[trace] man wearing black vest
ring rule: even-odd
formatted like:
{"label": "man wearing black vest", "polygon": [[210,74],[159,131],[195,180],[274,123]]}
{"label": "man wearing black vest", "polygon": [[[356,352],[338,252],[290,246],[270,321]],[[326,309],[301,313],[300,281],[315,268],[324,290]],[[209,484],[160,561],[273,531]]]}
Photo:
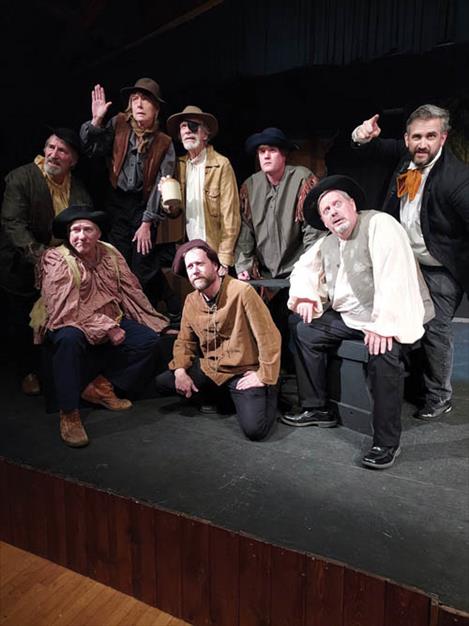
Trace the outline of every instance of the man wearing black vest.
{"label": "man wearing black vest", "polygon": [[376,115],[362,123],[352,133],[353,143],[372,157],[390,160],[397,165],[383,206],[384,211],[394,216],[404,226],[435,305],[435,318],[428,323],[422,342],[424,354],[424,402],[414,416],[426,420],[436,419],[452,410],[452,393],[451,380],[453,356],[453,340],[451,323],[464,291],[469,294],[469,167],[457,159],[444,145],[450,128],[448,111],[434,105],[421,105],[407,119],[404,141],[377,138],[381,132]]}
{"label": "man wearing black vest", "polygon": [[175,174],[175,153],[171,138],[159,130],[158,114],[163,101],[158,83],[149,78],[140,78],[134,86],[121,89],[121,94],[127,105],[125,111],[115,116],[104,126],[103,121],[112,103],[107,101],[103,87],[97,84],[92,91],[92,119],[82,125],[80,133],[84,152],[90,157],[103,156],[109,158],[109,174],[111,189],[107,207],[110,219],[109,241],[120,251],[139,280],[145,293],[154,305],[160,296],[166,300],[169,313],[179,313],[179,303],[171,291],[161,270],[158,245],[156,247],[157,225],[167,217],[160,207],[160,195],[158,184],[162,176]]}

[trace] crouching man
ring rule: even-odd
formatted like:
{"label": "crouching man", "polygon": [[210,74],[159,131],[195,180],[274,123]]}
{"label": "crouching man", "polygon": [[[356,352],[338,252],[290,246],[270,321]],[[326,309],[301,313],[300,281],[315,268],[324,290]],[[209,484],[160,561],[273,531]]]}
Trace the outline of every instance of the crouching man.
{"label": "crouching man", "polygon": [[188,295],[184,305],[180,330],[174,346],[173,359],[169,365],[169,370],[156,378],[157,389],[163,394],[179,393],[189,399],[193,396],[200,401],[203,395],[213,401],[219,394],[220,389],[228,389],[235,406],[239,423],[245,435],[252,440],[262,440],[267,436],[276,418],[277,391],[276,386],[280,368],[280,335],[264,303],[252,287],[227,275],[220,276],[220,261],[215,251],[204,240],[194,239],[179,248],[173,263],[173,271],[180,276],[187,276],[195,291]]}
{"label": "crouching man", "polygon": [[377,211],[366,211],[364,192],[354,180],[345,176],[331,176],[324,179],[309,192],[304,204],[305,217],[311,225],[330,232],[311,247],[298,261],[292,274],[288,306],[302,318],[295,328],[297,379],[302,412],[284,415],[281,421],[292,426],[335,426],[338,420],[328,411],[326,384],[327,351],[347,339],[362,339],[369,351],[368,375],[373,405],[373,446],[361,461],[365,466],[378,469],[390,467],[399,453],[404,368],[402,356],[406,345],[416,342],[424,333],[423,324],[434,315],[433,307],[424,282],[419,272],[405,231],[395,218]]}
{"label": "crouching man", "polygon": [[36,343],[45,340],[51,344],[53,375],[60,412],[60,434],[65,443],[73,447],[88,445],[88,438],[80,418],[80,397],[91,403],[103,406],[111,410],[123,410],[131,407],[131,401],[115,396],[113,385],[123,391],[136,390],[154,373],[154,360],[160,332],[168,326],[168,321],[153,309],[121,254],[112,246],[99,240],[106,214],[83,205],[73,205],[61,212],[53,221],[53,233],[56,238],[64,240],[64,244],[43,254],[40,271],[41,292],[46,314],[42,316],[38,304],[32,312],[32,324],[36,331]]}

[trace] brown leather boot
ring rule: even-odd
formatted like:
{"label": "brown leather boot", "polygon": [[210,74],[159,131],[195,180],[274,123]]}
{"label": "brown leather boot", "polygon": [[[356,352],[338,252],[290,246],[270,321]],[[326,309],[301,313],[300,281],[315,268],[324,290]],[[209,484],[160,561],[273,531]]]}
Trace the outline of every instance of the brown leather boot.
{"label": "brown leather boot", "polygon": [[29,373],[22,379],[21,383],[21,387],[22,391],[25,395],[32,396],[40,395],[41,391],[39,380],[35,373]]}
{"label": "brown leather boot", "polygon": [[133,404],[127,399],[120,399],[115,395],[112,384],[107,379],[100,375],[90,383],[81,394],[81,397],[88,402],[95,404],[101,405],[111,410],[122,410],[129,409]]}
{"label": "brown leather boot", "polygon": [[88,445],[89,440],[80,418],[80,414],[78,409],[68,411],[64,411],[60,410],[60,432],[62,440],[68,445],[72,447],[82,447]]}

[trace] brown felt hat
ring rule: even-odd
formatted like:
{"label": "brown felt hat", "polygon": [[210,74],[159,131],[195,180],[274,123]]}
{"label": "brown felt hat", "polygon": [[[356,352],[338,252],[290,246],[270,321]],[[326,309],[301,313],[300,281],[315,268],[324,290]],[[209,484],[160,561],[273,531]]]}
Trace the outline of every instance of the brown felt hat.
{"label": "brown felt hat", "polygon": [[180,246],[177,251],[172,264],[172,270],[174,274],[183,277],[187,277],[185,262],[185,255],[192,249],[196,248],[204,250],[211,261],[219,266],[221,265],[216,251],[208,245],[206,241],[199,239],[194,239]]}
{"label": "brown felt hat", "polygon": [[185,120],[193,120],[201,122],[205,124],[209,130],[210,138],[213,138],[218,132],[218,121],[212,114],[204,112],[197,106],[187,105],[182,112],[171,115],[167,120],[166,126],[168,134],[177,140],[179,137],[180,124]]}
{"label": "brown felt hat", "polygon": [[133,87],[125,87],[120,90],[121,95],[125,100],[133,93],[138,92],[142,92],[152,98],[157,103],[165,103],[161,96],[161,90],[159,84],[151,78],[144,77],[137,80]]}

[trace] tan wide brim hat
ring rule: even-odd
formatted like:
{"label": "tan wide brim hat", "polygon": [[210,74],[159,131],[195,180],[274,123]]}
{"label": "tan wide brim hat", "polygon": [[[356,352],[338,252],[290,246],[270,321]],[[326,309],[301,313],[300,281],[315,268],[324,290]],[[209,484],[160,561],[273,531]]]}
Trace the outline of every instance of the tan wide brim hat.
{"label": "tan wide brim hat", "polygon": [[187,105],[182,112],[171,115],[168,119],[166,125],[168,134],[172,136],[174,139],[178,139],[181,122],[185,120],[194,120],[202,122],[207,126],[211,139],[218,133],[218,121],[212,114],[204,112],[197,106]]}

